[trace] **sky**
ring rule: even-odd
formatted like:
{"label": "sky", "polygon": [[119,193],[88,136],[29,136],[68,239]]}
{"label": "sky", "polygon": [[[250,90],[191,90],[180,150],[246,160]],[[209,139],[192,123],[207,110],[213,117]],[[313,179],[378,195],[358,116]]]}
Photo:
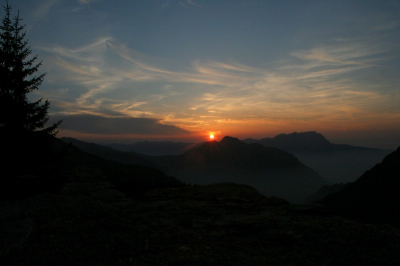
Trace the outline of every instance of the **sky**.
{"label": "sky", "polygon": [[[32,99],[43,97],[51,102],[49,113],[52,122],[64,119],[57,137],[67,136],[94,142],[121,142],[130,143],[141,140],[204,141],[211,132],[219,139],[227,135],[242,139],[272,137],[281,133],[316,131],[332,142],[372,147],[395,149],[400,145],[400,1],[347,1],[336,0],[332,1],[180,0],[9,0],[13,16],[19,11],[27,30],[27,39],[32,50],[43,63],[39,72],[47,74],[41,88],[30,95]],[[1,0],[3,7],[7,1]]]}

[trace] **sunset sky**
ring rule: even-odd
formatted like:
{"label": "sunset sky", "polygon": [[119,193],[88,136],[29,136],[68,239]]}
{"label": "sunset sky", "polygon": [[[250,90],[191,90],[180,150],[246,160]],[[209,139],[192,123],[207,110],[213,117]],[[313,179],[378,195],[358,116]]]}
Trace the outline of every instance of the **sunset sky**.
{"label": "sunset sky", "polygon": [[[280,133],[315,131],[324,134],[331,142],[394,149],[400,145],[400,1],[339,1],[319,1],[169,0],[9,0],[13,16],[20,10],[20,15],[26,25],[27,35],[32,50],[43,62],[40,72],[46,72],[45,82],[31,97],[43,97],[51,101],[50,112],[51,120],[64,119],[58,137],[67,136],[97,142],[131,142],[141,140],[203,141],[212,132],[217,140],[226,135],[242,138],[272,137]],[[7,1],[1,0],[3,7]]]}

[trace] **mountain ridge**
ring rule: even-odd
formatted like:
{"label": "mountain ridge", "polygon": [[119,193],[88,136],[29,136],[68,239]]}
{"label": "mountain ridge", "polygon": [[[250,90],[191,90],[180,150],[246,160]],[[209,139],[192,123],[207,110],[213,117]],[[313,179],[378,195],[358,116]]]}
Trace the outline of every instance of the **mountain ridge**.
{"label": "mountain ridge", "polygon": [[288,134],[279,134],[272,138],[251,139],[253,138],[244,139],[243,141],[247,143],[259,143],[265,146],[270,147],[276,147],[286,151],[336,151],[355,150],[353,149],[362,150],[379,150],[379,149],[364,147],[348,145],[349,144],[336,144],[332,143],[326,139],[323,135],[314,131],[307,132],[295,132]]}
{"label": "mountain ridge", "polygon": [[119,143],[103,144],[103,145],[114,149],[119,151],[130,152],[135,152],[141,154],[155,156],[171,155],[175,155],[183,153],[189,149],[197,144],[183,142],[163,141],[140,141],[135,143],[129,144],[117,144]]}
{"label": "mountain ridge", "polygon": [[296,157],[277,148],[271,147],[265,147],[259,144],[247,144],[234,137],[226,136],[220,141],[211,141],[206,143],[199,147],[191,149],[184,154],[191,156],[195,153],[200,153],[204,156],[208,157],[208,163],[215,164],[238,167],[239,166],[251,166],[255,167],[264,166],[275,167],[273,168],[288,166],[288,165],[293,166],[300,163]]}
{"label": "mountain ridge", "polygon": [[119,151],[109,147],[93,143],[86,142],[72,138],[64,137],[59,139],[66,143],[71,144],[76,147],[84,151],[101,157],[107,160],[126,164],[135,165],[139,165],[151,167],[158,167],[153,162],[147,159],[142,155],[135,152],[125,152]]}
{"label": "mountain ridge", "polygon": [[243,142],[236,138],[227,136],[219,141],[210,141],[181,155],[175,155],[154,157],[155,161],[164,172],[177,178],[186,183],[193,184],[208,184],[220,182],[231,182],[245,184],[252,186],[265,195],[280,197],[290,201],[300,203],[310,194],[327,182],[313,170],[303,164],[293,155],[274,147],[265,147],[259,144],[248,144]]}
{"label": "mountain ridge", "polygon": [[127,152],[120,152],[97,144],[78,141],[72,141],[81,148],[88,152],[113,161],[134,164],[138,164],[138,158],[142,160],[148,165],[153,166],[169,176],[173,176],[184,183],[193,184],[209,184],[221,182],[230,182],[251,185],[267,196],[277,196],[293,202],[302,203],[311,194],[321,186],[326,184],[325,180],[310,168],[304,165],[293,155],[274,147],[265,147],[260,144],[247,144],[234,137],[227,136],[220,141],[210,141],[189,150],[183,154],[163,156],[148,156]]}
{"label": "mountain ridge", "polygon": [[310,167],[327,180],[330,184],[351,182],[355,180],[366,171],[382,160],[391,150],[385,150],[355,146],[344,144],[334,144],[329,141],[321,134],[314,131],[304,132],[299,133],[295,132],[288,134],[280,134],[272,138],[264,138],[259,140],[249,139],[243,141],[247,143],[258,143],[268,147],[275,147],[291,153],[297,157],[301,162]]}

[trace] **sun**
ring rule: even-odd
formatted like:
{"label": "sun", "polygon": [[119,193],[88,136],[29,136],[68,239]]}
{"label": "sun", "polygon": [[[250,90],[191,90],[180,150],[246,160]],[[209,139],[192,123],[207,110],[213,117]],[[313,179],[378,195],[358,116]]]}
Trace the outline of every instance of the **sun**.
{"label": "sun", "polygon": [[210,139],[214,139],[214,134],[210,134],[209,137]]}

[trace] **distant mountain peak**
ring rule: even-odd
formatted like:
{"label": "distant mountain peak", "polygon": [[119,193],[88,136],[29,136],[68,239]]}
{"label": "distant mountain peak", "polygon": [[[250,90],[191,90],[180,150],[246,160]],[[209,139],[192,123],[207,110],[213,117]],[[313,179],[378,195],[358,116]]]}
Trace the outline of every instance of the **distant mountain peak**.
{"label": "distant mountain peak", "polygon": [[234,137],[226,136],[220,140],[222,141],[210,141],[197,148],[192,149],[185,154],[197,155],[195,156],[205,158],[210,164],[221,165],[228,165],[236,167],[240,165],[244,165],[247,167],[252,167],[261,168],[265,167],[296,166],[300,164],[296,157],[289,153],[275,148],[267,148],[258,144],[252,144],[250,145]]}
{"label": "distant mountain peak", "polygon": [[273,147],[265,147],[259,144],[248,144],[236,138],[229,136],[225,136],[219,141],[209,141],[198,147],[192,149],[181,155],[161,158],[159,160],[161,167],[165,167],[167,174],[175,177],[186,183],[197,184],[208,184],[218,182],[231,182],[252,185],[266,195],[280,196],[291,201],[300,203],[304,201],[306,197],[322,186],[326,184],[325,180],[314,171],[304,165],[293,155],[289,153]]}
{"label": "distant mountain peak", "polygon": [[226,136],[219,142],[222,144],[227,144],[242,143],[242,141],[241,141],[237,138],[235,138],[230,136]]}
{"label": "distant mountain peak", "polygon": [[258,143],[263,145],[267,147],[276,147],[283,150],[288,151],[335,151],[344,150],[365,149],[369,149],[367,148],[354,146],[342,144],[334,144],[329,141],[321,134],[314,131],[307,132],[295,132],[288,134],[280,134],[272,138],[252,139],[247,139],[243,141],[246,143]]}
{"label": "distant mountain peak", "polygon": [[295,132],[288,134],[280,134],[273,138],[275,140],[284,139],[287,141],[307,142],[307,144],[309,143],[327,145],[331,144],[323,135],[314,131],[310,131],[308,132],[300,132],[302,133]]}

